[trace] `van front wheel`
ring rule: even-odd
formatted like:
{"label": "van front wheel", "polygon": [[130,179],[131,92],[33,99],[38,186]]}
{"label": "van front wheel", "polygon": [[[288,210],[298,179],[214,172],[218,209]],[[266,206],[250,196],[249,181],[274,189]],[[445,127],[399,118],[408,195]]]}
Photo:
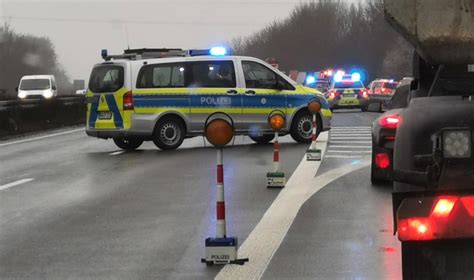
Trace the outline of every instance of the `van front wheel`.
{"label": "van front wheel", "polygon": [[[295,116],[292,123],[290,132],[291,136],[296,142],[301,143],[310,143],[312,139],[312,114],[308,111],[302,111]],[[317,135],[319,135],[321,131],[322,127],[321,122],[319,115],[317,115]]]}
{"label": "van front wheel", "polygon": [[155,145],[159,148],[163,150],[172,150],[176,149],[181,145],[184,140],[185,136],[185,127],[183,122],[177,118],[173,117],[170,117],[161,119],[157,123],[153,135],[153,141]]}

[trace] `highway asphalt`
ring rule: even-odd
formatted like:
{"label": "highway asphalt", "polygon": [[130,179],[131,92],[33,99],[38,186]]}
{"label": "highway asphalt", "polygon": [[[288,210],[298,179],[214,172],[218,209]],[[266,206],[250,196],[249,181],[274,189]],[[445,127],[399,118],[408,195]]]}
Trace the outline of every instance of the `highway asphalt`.
{"label": "highway asphalt", "polygon": [[[177,151],[163,152],[147,142],[139,151],[122,153],[110,142],[87,137],[82,130],[16,143],[0,142],[0,279],[210,279],[217,275],[221,267],[207,267],[199,262],[204,255],[204,239],[215,235],[215,149],[203,146],[203,139],[199,137],[186,140],[184,146]],[[391,234],[390,187],[371,187],[367,167],[336,179],[312,196],[302,207],[283,242],[266,269],[263,279],[319,278],[324,279],[360,278],[373,279],[399,275],[399,245]],[[248,138],[237,137],[235,146],[225,149],[224,154],[228,236],[237,236],[241,245],[253,230],[281,190],[267,190],[265,174],[272,168],[272,145],[254,145]],[[379,114],[350,110],[335,113],[327,153],[316,176],[322,175],[337,168],[367,160],[370,156],[366,136],[371,123]],[[307,145],[296,144],[286,135],[281,148],[282,168],[288,179],[297,167],[304,155]],[[356,144],[344,144],[347,133],[355,133]]]}

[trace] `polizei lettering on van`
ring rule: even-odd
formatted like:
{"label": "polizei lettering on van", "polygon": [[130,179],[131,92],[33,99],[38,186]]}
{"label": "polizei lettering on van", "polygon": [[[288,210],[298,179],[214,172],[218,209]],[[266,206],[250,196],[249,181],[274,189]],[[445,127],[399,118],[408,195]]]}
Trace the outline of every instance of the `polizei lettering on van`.
{"label": "polizei lettering on van", "polygon": [[229,97],[201,97],[200,101],[201,105],[205,105],[224,106],[230,106],[232,102],[231,98]]}

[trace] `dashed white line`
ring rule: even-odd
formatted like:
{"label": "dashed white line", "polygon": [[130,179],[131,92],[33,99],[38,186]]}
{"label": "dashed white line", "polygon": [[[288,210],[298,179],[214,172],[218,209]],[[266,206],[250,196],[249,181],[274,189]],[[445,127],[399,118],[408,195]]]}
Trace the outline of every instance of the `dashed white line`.
{"label": "dashed white line", "polygon": [[16,186],[22,184],[29,182],[35,179],[33,178],[26,178],[24,179],[23,179],[13,182],[3,185],[0,186],[0,191],[3,190]]}
{"label": "dashed white line", "polygon": [[126,151],[121,150],[119,151],[113,152],[108,155],[112,156],[119,155],[125,152]]}
{"label": "dashed white line", "polygon": [[362,136],[369,137],[372,135],[369,133],[363,133],[365,134],[359,133],[331,133],[330,135],[332,139],[332,137],[349,136]]}
{"label": "dashed white line", "polygon": [[336,127],[332,127],[331,130],[334,129],[371,129],[371,126],[340,126]]}
{"label": "dashed white line", "polygon": [[84,128],[80,128],[82,129],[77,129],[63,132],[52,134],[47,135],[38,137],[32,138],[16,141],[4,143],[0,144],[0,147],[17,144],[39,140],[53,137],[58,136],[69,134],[81,131],[84,131]]}
{"label": "dashed white line", "polygon": [[344,137],[340,136],[342,137],[332,137],[329,139],[334,140],[352,140],[350,139],[355,140],[371,140],[371,137],[348,137],[350,136],[346,137]]}

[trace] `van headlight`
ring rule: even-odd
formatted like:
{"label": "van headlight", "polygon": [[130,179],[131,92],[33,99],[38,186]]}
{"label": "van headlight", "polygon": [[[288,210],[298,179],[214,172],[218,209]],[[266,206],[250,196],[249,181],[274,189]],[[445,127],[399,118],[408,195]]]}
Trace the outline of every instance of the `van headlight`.
{"label": "van headlight", "polygon": [[442,135],[442,149],[444,158],[471,158],[471,148],[472,132],[467,129],[449,129],[447,130],[443,130]]}
{"label": "van headlight", "polygon": [[43,93],[43,97],[48,99],[52,97],[53,96],[53,92],[51,90],[47,90]]}
{"label": "van headlight", "polygon": [[21,91],[18,93],[18,97],[21,99],[27,98],[26,97],[26,96],[25,92]]}

